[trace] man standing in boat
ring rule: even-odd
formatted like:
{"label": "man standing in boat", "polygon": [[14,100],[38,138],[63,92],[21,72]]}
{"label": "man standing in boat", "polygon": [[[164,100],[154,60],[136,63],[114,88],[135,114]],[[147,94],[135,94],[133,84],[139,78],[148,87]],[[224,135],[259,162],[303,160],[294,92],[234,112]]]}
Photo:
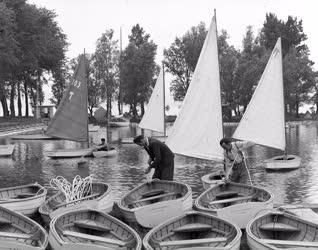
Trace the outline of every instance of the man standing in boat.
{"label": "man standing in boat", "polygon": [[245,161],[243,152],[241,151],[243,150],[255,144],[255,143],[248,141],[234,141],[230,138],[223,138],[220,140],[220,144],[224,151],[225,168],[226,174],[225,181],[229,181],[241,183],[246,183],[248,179],[248,168]]}
{"label": "man standing in boat", "polygon": [[143,147],[147,152],[149,154],[148,167],[146,171],[146,174],[150,172],[152,167],[155,170],[152,179],[169,180],[173,180],[174,172],[174,155],[167,145],[160,141],[156,139],[149,137],[144,137],[143,135],[139,135],[132,141],[136,144]]}

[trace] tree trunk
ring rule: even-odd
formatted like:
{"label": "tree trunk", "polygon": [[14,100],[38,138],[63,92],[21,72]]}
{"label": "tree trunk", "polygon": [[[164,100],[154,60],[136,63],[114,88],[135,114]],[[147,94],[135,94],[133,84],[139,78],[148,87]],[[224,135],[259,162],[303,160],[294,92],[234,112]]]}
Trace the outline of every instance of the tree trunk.
{"label": "tree trunk", "polygon": [[25,100],[25,117],[29,117],[29,109],[28,98],[28,94],[27,79],[24,83]]}
{"label": "tree trunk", "polygon": [[142,100],[141,105],[141,116],[142,118],[145,112],[144,102]]}
{"label": "tree trunk", "polygon": [[21,97],[20,82],[17,83],[18,97],[18,116],[20,116],[21,118],[22,114],[22,106]]}
{"label": "tree trunk", "polygon": [[15,96],[15,92],[16,88],[15,87],[16,85],[14,80],[11,84],[10,102],[10,113],[12,117],[15,117],[15,109],[14,104]]}

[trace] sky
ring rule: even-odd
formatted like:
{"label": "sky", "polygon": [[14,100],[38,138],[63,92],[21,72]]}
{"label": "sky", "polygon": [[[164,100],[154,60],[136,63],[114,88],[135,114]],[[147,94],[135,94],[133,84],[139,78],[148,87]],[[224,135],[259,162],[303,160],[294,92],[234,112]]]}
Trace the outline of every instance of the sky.
{"label": "sky", "polygon": [[133,26],[138,23],[158,46],[156,61],[160,65],[163,58],[163,50],[169,48],[176,38],[182,36],[193,26],[198,25],[202,20],[208,29],[215,8],[217,17],[217,26],[219,31],[225,29],[229,35],[229,43],[239,50],[248,25],[252,26],[256,35],[264,23],[266,13],[271,12],[276,14],[278,18],[286,21],[289,15],[302,19],[304,32],[308,37],[306,43],[310,50],[310,59],[316,64],[313,69],[318,70],[318,16],[317,12],[318,6],[318,0],[223,0],[127,0],[31,0],[27,2],[55,11],[57,15],[56,20],[63,31],[67,35],[67,39],[70,44],[67,56],[71,58],[76,56],[83,52],[84,48],[87,53],[94,53],[97,39],[108,29],[113,29],[115,33],[115,39],[120,39],[120,26],[122,30],[122,45],[124,50],[128,43],[128,36]]}

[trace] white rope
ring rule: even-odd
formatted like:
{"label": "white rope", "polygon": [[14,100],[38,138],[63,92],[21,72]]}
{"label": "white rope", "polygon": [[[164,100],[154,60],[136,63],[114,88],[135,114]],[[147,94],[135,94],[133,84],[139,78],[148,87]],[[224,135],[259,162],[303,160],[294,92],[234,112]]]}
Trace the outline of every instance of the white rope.
{"label": "white rope", "polygon": [[68,182],[63,176],[58,176],[55,178],[51,179],[50,184],[51,187],[56,190],[61,191],[64,195],[66,199],[66,203],[67,202],[79,199],[89,195],[92,194],[92,175],[90,175],[82,179],[79,175],[78,175],[74,178],[72,183]]}

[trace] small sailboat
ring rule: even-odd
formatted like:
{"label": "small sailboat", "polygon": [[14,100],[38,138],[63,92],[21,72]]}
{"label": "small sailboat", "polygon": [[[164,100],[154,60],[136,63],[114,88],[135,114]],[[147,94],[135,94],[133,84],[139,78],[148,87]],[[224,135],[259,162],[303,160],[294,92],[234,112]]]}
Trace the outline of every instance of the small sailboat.
{"label": "small sailboat", "polygon": [[148,104],[148,106],[139,124],[139,128],[158,132],[164,134],[160,138],[163,142],[166,137],[165,114],[165,89],[164,66],[162,66],[154,88]]}
{"label": "small sailboat", "polygon": [[107,150],[95,151],[92,152],[94,157],[96,158],[111,157],[116,156],[118,153],[116,149],[117,148],[111,147]]}
{"label": "small sailboat", "polygon": [[316,224],[285,213],[277,212],[269,212],[251,220],[248,224],[246,229],[247,237],[247,243],[251,250],[278,250],[276,249],[311,250],[318,249],[318,237],[317,233],[318,229],[318,225]]}
{"label": "small sailboat", "polygon": [[81,198],[69,201],[66,201],[65,195],[60,191],[45,201],[39,208],[39,212],[45,223],[49,224],[50,220],[55,217],[66,212],[85,208],[88,209],[98,209],[104,212],[110,212],[112,209],[114,201],[110,185],[100,182],[92,182],[91,192]]}
{"label": "small sailboat", "polygon": [[37,223],[31,219],[21,214],[0,206],[0,249],[30,250],[45,250],[48,244],[48,235],[44,228],[43,228]]}
{"label": "small sailboat", "polygon": [[148,183],[144,183],[133,189],[129,193],[122,197],[118,203],[118,206],[126,221],[130,223],[137,223],[145,228],[151,228],[168,219],[176,215],[179,215],[192,208],[192,191],[190,186],[186,184],[174,181],[167,181],[155,179]]}
{"label": "small sailboat", "polygon": [[240,250],[240,245],[242,233],[238,226],[220,218],[201,212],[190,211],[185,214],[170,219],[155,227],[147,233],[143,240],[143,245],[146,250],[164,250],[183,249],[222,250]]}
{"label": "small sailboat", "polygon": [[12,155],[14,150],[15,146],[14,144],[11,144],[7,145],[0,145],[0,157],[8,157]]}
{"label": "small sailboat", "polygon": [[[87,69],[85,55],[81,55],[74,76],[73,80],[66,90],[58,108],[53,117],[45,133],[48,136],[79,142],[89,142],[88,127],[88,112],[87,107],[88,97],[86,67]],[[64,149],[51,151],[47,151],[45,155],[52,158],[60,158],[77,157],[92,156],[94,148],[89,148],[81,149]]]}
{"label": "small sailboat", "polygon": [[140,237],[134,230],[124,223],[113,217],[105,213],[95,210],[88,209],[86,210],[80,210],[64,213],[60,215],[51,221],[50,225],[49,240],[52,250],[69,250],[73,249],[84,250],[110,250],[114,249],[129,250],[141,250],[142,245]]}
{"label": "small sailboat", "polygon": [[44,187],[37,183],[32,183],[34,184],[30,184],[19,186],[4,188],[0,188],[0,206],[10,209],[10,210],[18,212],[27,216],[31,216],[37,212],[39,207],[45,202],[47,191]]}
{"label": "small sailboat", "polygon": [[283,79],[282,62],[282,55],[281,40],[279,37],[256,89],[248,106],[240,122],[233,135],[233,137],[237,139],[255,142],[257,144],[278,149],[284,151],[284,155],[274,157],[265,161],[265,168],[269,170],[290,169],[300,168],[301,159],[299,156],[288,154],[286,154],[285,116]]}
{"label": "small sailboat", "polygon": [[273,206],[273,194],[265,189],[258,187],[232,182],[225,184],[218,184],[205,191],[195,200],[194,205],[196,209],[203,212],[207,212],[232,222],[239,226],[241,228],[245,228],[249,220],[262,213],[267,209],[271,209]]}

